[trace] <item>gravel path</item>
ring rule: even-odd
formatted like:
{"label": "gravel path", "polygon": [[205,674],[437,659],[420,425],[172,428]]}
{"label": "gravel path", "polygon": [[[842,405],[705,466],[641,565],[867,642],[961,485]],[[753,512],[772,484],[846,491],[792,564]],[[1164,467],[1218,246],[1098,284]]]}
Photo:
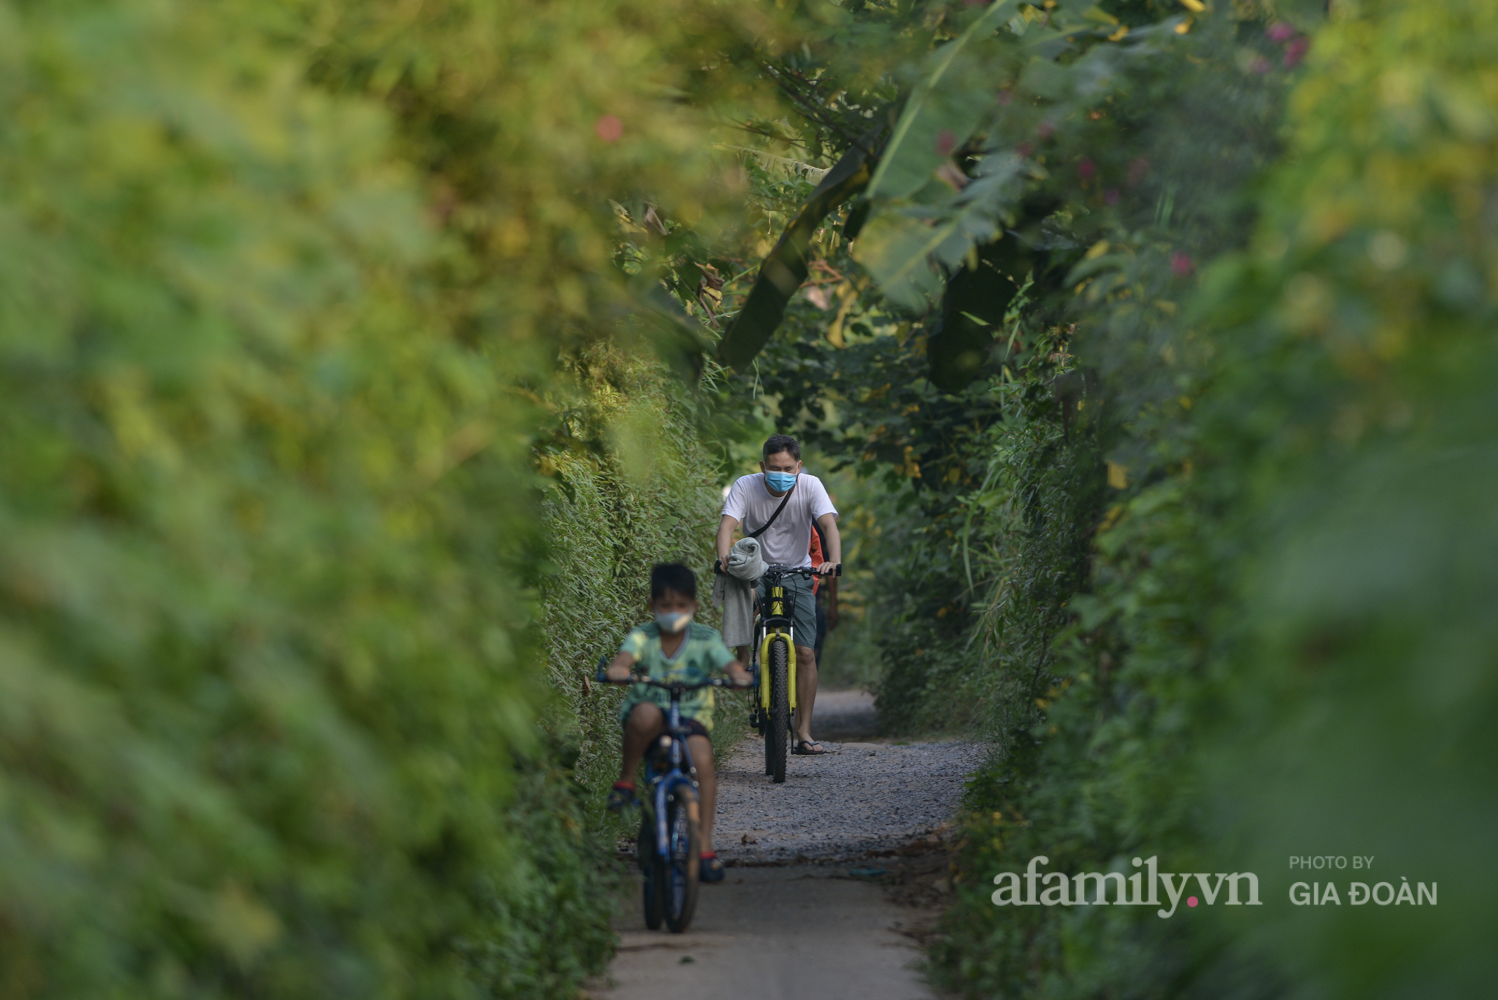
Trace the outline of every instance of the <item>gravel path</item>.
{"label": "gravel path", "polygon": [[[894,850],[934,846],[958,806],[966,777],[979,765],[987,749],[983,744],[956,742],[895,744],[867,741],[822,744],[835,752],[821,757],[790,756],[785,784],[774,785],[764,773],[762,740],[750,736],[737,747],[720,768],[715,843],[720,854],[729,865],[757,865],[804,861],[844,860]],[[872,697],[860,692],[829,692],[818,697],[814,733],[856,733],[872,715]]]}

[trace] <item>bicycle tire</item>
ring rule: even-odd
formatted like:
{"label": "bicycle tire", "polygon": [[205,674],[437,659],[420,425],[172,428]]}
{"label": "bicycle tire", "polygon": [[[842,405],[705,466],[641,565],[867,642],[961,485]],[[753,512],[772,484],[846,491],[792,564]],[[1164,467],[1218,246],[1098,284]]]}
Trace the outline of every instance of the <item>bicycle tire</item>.
{"label": "bicycle tire", "polygon": [[[773,775],[774,771],[770,733],[770,725],[771,713],[770,708],[757,708],[759,725],[759,735],[763,741],[764,755],[764,773],[768,776]],[[759,685],[771,685],[773,675],[767,663],[761,663],[757,676]],[[757,701],[763,696],[757,686],[755,696]],[[770,704],[774,703],[773,685],[769,697]]]}
{"label": "bicycle tire", "polygon": [[637,859],[644,876],[642,893],[645,922],[648,929],[655,930],[662,926],[664,915],[664,897],[660,889],[658,871],[660,866],[655,855],[655,840],[653,826],[646,816],[642,815],[640,832],[637,841]]}
{"label": "bicycle tire", "polygon": [[755,679],[751,694],[753,705],[751,712],[751,725],[759,736],[763,738],[766,731],[766,720],[765,713],[760,706],[761,695],[760,685],[765,683],[762,666],[759,662],[758,645],[756,642],[755,651],[751,659],[751,672]]}
{"label": "bicycle tire", "polygon": [[757,734],[764,742],[764,773],[769,776],[772,772],[768,742],[769,720],[769,712],[761,706],[762,686],[770,683],[769,675],[764,664],[759,661],[759,651],[762,647],[762,643],[755,643],[754,670],[755,684],[751,694],[754,704],[752,716]]}
{"label": "bicycle tire", "polygon": [[789,746],[790,718],[788,686],[789,668],[789,643],[783,638],[776,638],[770,642],[770,656],[769,673],[771,686],[769,718],[765,736],[766,766],[773,783],[783,783],[785,779]]}
{"label": "bicycle tire", "polygon": [[[767,776],[773,773],[773,768],[771,764],[770,742],[769,737],[770,730],[769,725],[770,714],[768,710],[757,706],[755,710],[757,723],[757,731],[764,748],[764,772]],[[767,671],[761,670],[760,675],[760,684],[770,684],[770,678]],[[757,687],[754,696],[757,702],[761,696]]]}
{"label": "bicycle tire", "polygon": [[667,804],[667,821],[669,844],[669,858],[657,860],[657,887],[662,899],[666,925],[672,933],[682,933],[687,929],[694,915],[699,885],[701,845],[699,823],[694,816],[696,800],[695,791],[680,785],[669,794]]}

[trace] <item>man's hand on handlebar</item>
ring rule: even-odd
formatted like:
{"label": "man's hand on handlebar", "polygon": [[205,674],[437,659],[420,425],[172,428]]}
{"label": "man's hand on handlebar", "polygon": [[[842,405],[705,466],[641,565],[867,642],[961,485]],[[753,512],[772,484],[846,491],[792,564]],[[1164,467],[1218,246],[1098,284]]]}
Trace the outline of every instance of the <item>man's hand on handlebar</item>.
{"label": "man's hand on handlebar", "polygon": [[735,687],[746,688],[752,686],[753,680],[751,676],[737,660],[727,665],[726,672]]}
{"label": "man's hand on handlebar", "polygon": [[823,563],[816,568],[817,575],[828,576],[841,575],[841,563],[837,563],[829,561]]}

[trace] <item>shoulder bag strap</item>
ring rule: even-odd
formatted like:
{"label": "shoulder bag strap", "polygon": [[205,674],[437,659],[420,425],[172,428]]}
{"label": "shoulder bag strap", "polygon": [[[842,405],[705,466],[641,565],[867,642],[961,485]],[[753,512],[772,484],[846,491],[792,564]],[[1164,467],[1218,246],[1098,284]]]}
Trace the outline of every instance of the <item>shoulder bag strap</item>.
{"label": "shoulder bag strap", "polygon": [[766,522],[758,529],[752,532],[747,533],[746,537],[751,538],[756,538],[766,531],[774,522],[783,510],[794,492],[796,486],[794,483],[792,487],[787,493],[779,505]]}

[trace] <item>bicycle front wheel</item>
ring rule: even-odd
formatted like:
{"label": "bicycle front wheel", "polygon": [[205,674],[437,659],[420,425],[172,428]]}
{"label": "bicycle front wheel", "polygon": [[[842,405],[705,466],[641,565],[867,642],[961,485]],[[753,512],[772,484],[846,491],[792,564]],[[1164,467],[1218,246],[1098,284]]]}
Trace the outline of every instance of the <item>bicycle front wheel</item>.
{"label": "bicycle front wheel", "polygon": [[663,894],[660,887],[659,871],[663,867],[655,853],[656,845],[654,827],[647,815],[642,815],[641,826],[636,845],[637,859],[643,874],[643,905],[646,927],[654,931],[661,927],[664,915]]}
{"label": "bicycle front wheel", "polygon": [[788,689],[790,644],[784,637],[771,640],[769,648],[768,674],[770,685],[770,708],[765,737],[766,769],[774,784],[785,782],[790,726],[789,694]]}
{"label": "bicycle front wheel", "polygon": [[658,862],[658,871],[663,876],[656,881],[664,906],[665,921],[670,931],[680,933],[687,929],[694,914],[699,884],[701,844],[695,791],[683,785],[672,791],[667,800],[667,820],[670,850],[668,859]]}

